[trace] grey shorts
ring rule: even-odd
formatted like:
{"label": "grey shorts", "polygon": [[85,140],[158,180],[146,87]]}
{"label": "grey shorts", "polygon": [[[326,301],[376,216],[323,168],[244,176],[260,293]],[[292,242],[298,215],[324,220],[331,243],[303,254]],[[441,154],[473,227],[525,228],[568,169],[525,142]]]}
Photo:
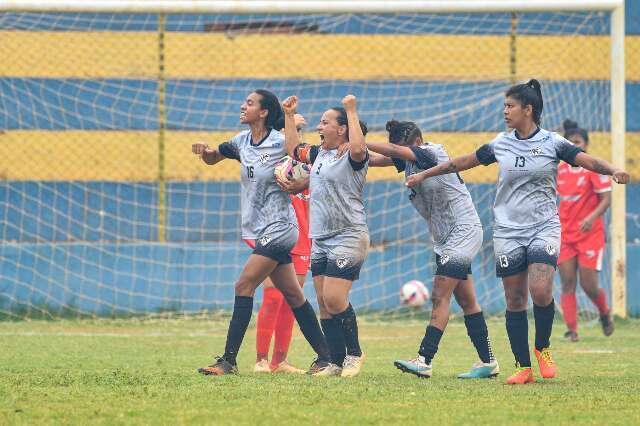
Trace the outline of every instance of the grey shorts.
{"label": "grey shorts", "polygon": [[339,278],[354,281],[358,279],[361,268],[366,258],[369,245],[369,235],[367,231],[359,230],[350,230],[331,237],[320,239],[313,239],[312,243],[311,258],[311,266],[312,276],[325,276]]}
{"label": "grey shorts", "polygon": [[298,230],[296,226],[292,224],[278,224],[277,226],[269,227],[261,234],[256,238],[253,253],[267,257],[276,261],[280,264],[285,264],[292,263],[292,259],[290,253],[293,248],[296,244],[298,239]]}
{"label": "grey shorts", "polygon": [[471,274],[471,266],[473,259],[480,249],[483,241],[483,232],[481,224],[462,224],[455,226],[444,241],[434,245],[435,259],[436,264],[435,275],[444,276],[461,280],[466,280],[468,275]]}
{"label": "grey shorts", "polygon": [[514,275],[526,270],[531,263],[539,263],[548,264],[556,267],[560,247],[561,235],[560,219],[556,216],[548,221],[533,228],[527,229],[518,229],[496,226],[494,230],[494,249],[496,261],[496,276],[503,277]]}

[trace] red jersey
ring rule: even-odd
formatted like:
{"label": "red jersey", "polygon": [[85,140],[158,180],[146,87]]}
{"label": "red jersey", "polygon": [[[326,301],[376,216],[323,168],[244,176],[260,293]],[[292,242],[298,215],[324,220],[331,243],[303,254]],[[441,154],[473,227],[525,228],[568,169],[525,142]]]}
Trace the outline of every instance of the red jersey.
{"label": "red jersey", "polygon": [[310,256],[311,244],[309,237],[309,190],[307,189],[299,194],[291,195],[291,199],[298,223],[299,237],[295,246],[290,253],[301,256]]}
{"label": "red jersey", "polygon": [[[563,235],[572,235],[581,234],[580,223],[595,210],[600,201],[598,194],[611,191],[611,185],[609,176],[598,174],[580,167],[575,168],[563,162],[558,169],[557,191],[560,197],[559,214]],[[603,218],[599,217],[595,221],[590,232],[604,232]]]}

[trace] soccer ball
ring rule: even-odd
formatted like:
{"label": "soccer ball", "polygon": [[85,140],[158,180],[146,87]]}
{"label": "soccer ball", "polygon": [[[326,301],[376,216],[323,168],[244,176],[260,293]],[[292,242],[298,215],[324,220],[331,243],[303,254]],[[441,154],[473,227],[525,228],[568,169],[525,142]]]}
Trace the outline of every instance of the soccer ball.
{"label": "soccer ball", "polygon": [[400,299],[402,304],[410,307],[417,308],[422,306],[429,298],[429,293],[427,289],[423,283],[419,281],[415,280],[411,280],[403,285],[400,292]]}
{"label": "soccer ball", "polygon": [[304,179],[308,177],[310,173],[310,168],[308,164],[297,161],[288,156],[286,156],[276,164],[274,171],[275,176],[283,180],[297,180]]}

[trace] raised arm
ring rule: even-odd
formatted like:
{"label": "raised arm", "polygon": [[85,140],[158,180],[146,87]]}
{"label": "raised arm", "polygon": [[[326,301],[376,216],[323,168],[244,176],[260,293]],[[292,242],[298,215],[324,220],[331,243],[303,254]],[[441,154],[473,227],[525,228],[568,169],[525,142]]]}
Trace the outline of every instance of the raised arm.
{"label": "raised arm", "polygon": [[393,166],[394,164],[391,158],[387,157],[387,156],[370,153],[369,162],[369,166],[372,167],[384,167]]}
{"label": "raised arm", "polygon": [[621,184],[625,184],[629,182],[630,178],[629,174],[623,170],[617,168],[603,160],[592,156],[584,152],[580,152],[575,157],[574,164],[585,168],[599,174],[606,175],[611,175],[615,182]]}
{"label": "raised arm", "polygon": [[197,142],[192,145],[192,153],[200,157],[203,162],[209,165],[213,165],[227,158],[217,150],[210,148],[206,143],[202,142]]}
{"label": "raised arm", "polygon": [[282,105],[285,117],[285,143],[287,152],[290,157],[295,158],[295,151],[297,146],[301,143],[298,134],[295,123],[295,117],[298,100],[296,96],[290,96],[285,99]]}
{"label": "raised arm", "polygon": [[401,159],[401,160],[416,161],[417,159],[413,151],[408,147],[395,145],[390,143],[371,142],[367,142],[366,144],[368,148],[372,151],[387,157]]}
{"label": "raised arm", "polygon": [[349,154],[352,160],[359,162],[365,161],[367,150],[364,136],[361,128],[359,119],[356,108],[356,97],[353,95],[348,95],[343,98],[342,103],[346,111],[349,130],[349,139],[350,147]]}
{"label": "raised arm", "polygon": [[412,175],[407,178],[406,185],[411,187],[430,177],[432,177],[450,173],[456,173],[476,167],[481,164],[475,152],[470,154],[464,155],[450,160],[416,174]]}

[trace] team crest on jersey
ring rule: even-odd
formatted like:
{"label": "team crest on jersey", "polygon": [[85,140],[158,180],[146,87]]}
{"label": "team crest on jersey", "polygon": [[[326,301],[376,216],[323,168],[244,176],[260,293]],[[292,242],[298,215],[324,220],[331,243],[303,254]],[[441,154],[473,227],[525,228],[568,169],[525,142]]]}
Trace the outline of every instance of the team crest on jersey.
{"label": "team crest on jersey", "polygon": [[336,260],[336,264],[338,268],[342,269],[347,266],[348,262],[348,259],[344,258],[341,258]]}
{"label": "team crest on jersey", "polygon": [[440,257],[440,261],[441,265],[445,265],[450,259],[450,257],[448,255],[444,254]]}
{"label": "team crest on jersey", "polygon": [[534,156],[538,156],[542,154],[542,151],[540,147],[536,147],[531,150],[531,154]]}
{"label": "team crest on jersey", "polygon": [[587,257],[591,258],[595,256],[595,254],[594,250],[587,250],[585,253]]}
{"label": "team crest on jersey", "polygon": [[546,246],[546,250],[549,255],[552,256],[556,254],[556,250],[557,251],[555,246],[551,244],[547,244]]}
{"label": "team crest on jersey", "polygon": [[262,164],[267,164],[270,158],[270,154],[269,153],[265,153],[260,155],[259,160]]}
{"label": "team crest on jersey", "polygon": [[268,236],[264,236],[260,238],[260,243],[262,246],[266,246],[271,240],[272,239]]}

